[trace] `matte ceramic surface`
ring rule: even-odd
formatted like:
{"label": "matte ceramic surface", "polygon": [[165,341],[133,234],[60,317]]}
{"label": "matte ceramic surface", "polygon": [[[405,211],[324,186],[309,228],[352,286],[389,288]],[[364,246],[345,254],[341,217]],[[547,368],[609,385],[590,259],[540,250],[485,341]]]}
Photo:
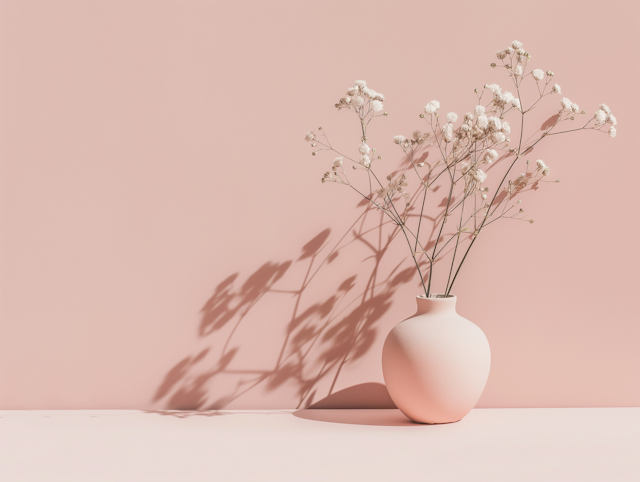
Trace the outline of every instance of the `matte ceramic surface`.
{"label": "matte ceramic surface", "polygon": [[445,298],[417,298],[418,310],[414,316],[398,324],[388,335],[383,348],[382,361],[384,378],[389,394],[399,409],[413,421],[432,424],[456,422],[465,416],[476,404],[486,384],[490,367],[490,348],[486,337],[479,327],[455,312],[456,296]]}

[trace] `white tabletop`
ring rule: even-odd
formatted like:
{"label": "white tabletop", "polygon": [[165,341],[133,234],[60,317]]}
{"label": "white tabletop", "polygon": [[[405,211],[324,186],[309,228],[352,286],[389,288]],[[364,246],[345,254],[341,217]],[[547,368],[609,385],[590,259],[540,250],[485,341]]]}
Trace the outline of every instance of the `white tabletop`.
{"label": "white tabletop", "polygon": [[49,482],[144,481],[216,481],[388,481],[401,482],[424,481],[542,481],[546,482],[593,481],[640,481],[640,408],[566,408],[562,409],[475,409],[459,423],[440,425],[421,425],[410,423],[398,410],[322,410],[163,412],[85,410],[81,411],[0,411],[0,479],[4,482],[35,481]]}

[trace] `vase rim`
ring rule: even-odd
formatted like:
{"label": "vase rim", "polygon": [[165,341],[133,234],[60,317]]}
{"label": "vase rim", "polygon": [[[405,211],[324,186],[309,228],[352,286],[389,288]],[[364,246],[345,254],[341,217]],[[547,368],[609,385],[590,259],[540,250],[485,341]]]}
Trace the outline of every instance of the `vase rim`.
{"label": "vase rim", "polygon": [[432,295],[428,298],[423,294],[421,295],[417,295],[416,299],[421,300],[449,300],[456,299],[456,296],[450,294],[446,296],[442,294],[436,294]]}

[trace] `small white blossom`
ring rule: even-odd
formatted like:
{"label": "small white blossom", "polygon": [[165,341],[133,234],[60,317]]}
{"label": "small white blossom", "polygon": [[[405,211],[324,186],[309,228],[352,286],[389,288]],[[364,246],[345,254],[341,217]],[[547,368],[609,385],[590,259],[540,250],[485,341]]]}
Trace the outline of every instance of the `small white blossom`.
{"label": "small white blossom", "polygon": [[457,113],[451,112],[447,114],[446,118],[449,123],[454,123],[457,121],[458,117]]}
{"label": "small white blossom", "polygon": [[368,154],[370,151],[371,150],[369,146],[363,141],[360,145],[358,151],[359,149],[360,154],[365,155],[363,154]]}
{"label": "small white blossom", "polygon": [[474,111],[477,116],[479,116],[485,113],[485,107],[481,105],[476,105]]}
{"label": "small white blossom", "polygon": [[479,169],[472,169],[468,171],[470,176],[480,184],[484,182],[487,178],[487,174],[481,170]]}
{"label": "small white blossom", "polygon": [[505,91],[502,95],[502,101],[508,104],[512,102],[514,98],[515,98],[513,94],[507,91]]}
{"label": "small white blossom", "polygon": [[489,122],[487,116],[483,114],[482,114],[477,117],[477,126],[481,128],[482,129],[486,129],[488,125]]}
{"label": "small white blossom", "polygon": [[511,45],[513,48],[514,49],[518,49],[522,48],[523,45],[522,42],[515,40],[514,40]]}
{"label": "small white blossom", "polygon": [[432,115],[437,112],[437,108],[432,102],[428,102],[424,108],[424,112],[427,114]]}
{"label": "small white blossom", "polygon": [[404,142],[406,140],[404,136],[400,135],[398,135],[394,137],[393,140],[396,144],[400,144]]}
{"label": "small white blossom", "polygon": [[433,100],[429,102],[434,105],[436,108],[437,109],[441,108],[440,107],[440,105],[439,101],[435,100]]}
{"label": "small white blossom", "polygon": [[540,159],[536,161],[536,164],[539,170],[542,170],[546,168],[547,167],[543,160]]}
{"label": "small white blossom", "polygon": [[601,109],[600,109],[595,113],[594,117],[596,120],[596,125],[601,125],[605,123],[607,118],[607,115],[605,111]]}
{"label": "small white blossom", "polygon": [[362,155],[359,160],[362,165],[366,168],[370,167],[371,161],[368,155]]}
{"label": "small white blossom", "polygon": [[354,82],[354,86],[359,87],[357,88],[364,89],[366,86],[366,82],[362,80],[358,80]]}
{"label": "small white blossom", "polygon": [[615,127],[611,127],[608,132],[610,137],[615,139],[617,132]]}
{"label": "small white blossom", "polygon": [[506,136],[501,132],[496,132],[491,135],[493,141],[498,144],[503,142],[506,140]]}
{"label": "small white blossom", "polygon": [[343,165],[343,157],[339,157],[335,159],[333,163],[333,167],[339,167]]}
{"label": "small white blossom", "polygon": [[532,73],[533,76],[536,81],[539,81],[543,79],[545,74],[543,73],[545,72],[540,69],[534,69]]}
{"label": "small white blossom", "polygon": [[496,84],[491,84],[486,86],[486,89],[490,90],[494,95],[500,95],[501,93],[501,88]]}
{"label": "small white blossom", "polygon": [[571,107],[571,111],[575,113],[578,113],[580,111],[579,108],[578,104],[574,103],[572,103]]}
{"label": "small white blossom", "polygon": [[359,95],[352,98],[355,104],[359,107],[363,106],[365,101],[364,97]]}
{"label": "small white blossom", "polygon": [[560,103],[561,105],[561,111],[570,110],[573,103],[572,104],[571,100],[565,97],[564,96]]}
{"label": "small white blossom", "polygon": [[513,99],[511,102],[511,103],[518,111],[522,111],[519,99]]}
{"label": "small white blossom", "polygon": [[496,52],[496,54],[497,58],[501,60],[505,58],[507,55],[507,54],[504,50],[500,50]]}
{"label": "small white blossom", "polygon": [[443,137],[446,142],[451,142],[453,139],[453,127],[451,123],[448,123],[443,126]]}
{"label": "small white blossom", "polygon": [[617,121],[616,117],[611,114],[610,113],[607,117],[606,122],[610,123],[614,126],[617,125]]}
{"label": "small white blossom", "polygon": [[514,75],[517,76],[522,76],[523,73],[523,69],[521,65],[519,65],[515,68]]}
{"label": "small white blossom", "polygon": [[611,112],[610,108],[605,104],[600,104],[599,109],[603,110],[606,114],[610,114]]}
{"label": "small white blossom", "polygon": [[383,103],[378,100],[372,100],[371,102],[371,106],[374,111],[381,111],[383,108]]}
{"label": "small white blossom", "polygon": [[305,140],[308,142],[317,140],[315,133],[312,132],[312,131],[308,131],[305,136]]}
{"label": "small white blossom", "polygon": [[351,97],[355,96],[358,92],[358,88],[356,87],[350,87],[347,91],[348,96],[352,96]]}
{"label": "small white blossom", "polygon": [[498,154],[496,150],[492,149],[488,149],[485,153],[482,159],[482,161],[490,164],[495,160],[498,158]]}
{"label": "small white blossom", "polygon": [[552,89],[551,88],[551,93],[562,94],[561,89],[561,87],[557,84],[556,83]]}
{"label": "small white blossom", "polygon": [[489,124],[492,128],[496,130],[500,130],[502,126],[502,122],[501,121],[498,117],[492,116],[493,117],[489,117]]}
{"label": "small white blossom", "polygon": [[504,120],[502,122],[502,129],[501,129],[505,134],[509,134],[511,131],[510,125],[508,121]]}

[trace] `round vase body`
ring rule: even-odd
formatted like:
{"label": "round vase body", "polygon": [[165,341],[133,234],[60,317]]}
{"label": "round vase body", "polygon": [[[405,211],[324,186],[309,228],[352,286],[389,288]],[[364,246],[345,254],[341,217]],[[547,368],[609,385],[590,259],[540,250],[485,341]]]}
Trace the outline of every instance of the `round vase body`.
{"label": "round vase body", "polygon": [[392,329],[385,341],[382,356],[383,375],[389,394],[396,405],[407,417],[416,422],[432,424],[456,422],[465,416],[474,407],[486,384],[490,367],[490,348],[486,337],[479,327],[455,312],[456,296],[443,298],[417,298],[418,310],[414,316],[400,323]]}

